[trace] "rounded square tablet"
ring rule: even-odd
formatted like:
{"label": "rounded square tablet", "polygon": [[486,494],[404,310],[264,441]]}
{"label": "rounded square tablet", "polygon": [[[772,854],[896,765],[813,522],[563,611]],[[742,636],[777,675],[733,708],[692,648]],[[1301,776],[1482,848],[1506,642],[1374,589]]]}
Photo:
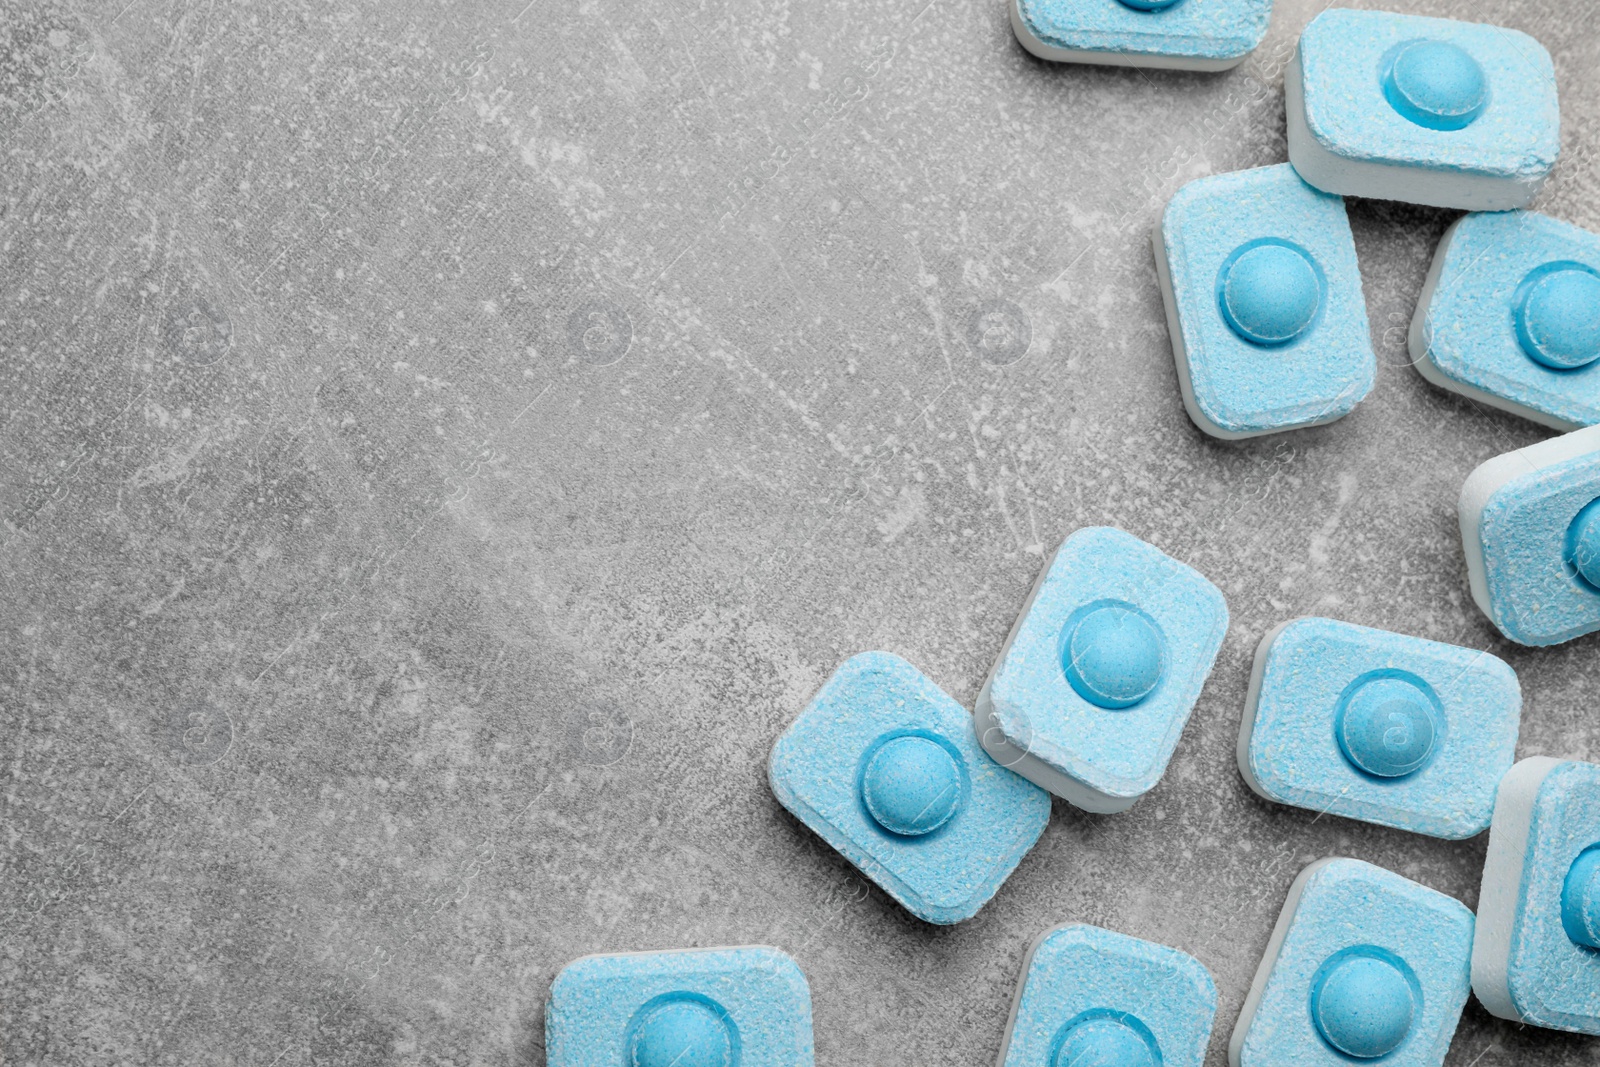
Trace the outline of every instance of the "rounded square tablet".
{"label": "rounded square tablet", "polygon": [[1010,0],[1012,26],[1020,43],[1030,52],[1046,60],[1107,65],[1211,71],[1227,70],[1237,65],[1258,46],[1268,27],[1273,0]]}
{"label": "rounded square tablet", "polygon": [[1354,242],[1342,199],[1312,189],[1286,164],[1195,180],[1182,187],[1168,205],[1154,234],[1155,258],[1184,405],[1196,425],[1211,436],[1232,440],[1331,422],[1349,413],[1372,388],[1376,371]]}
{"label": "rounded square tablet", "polygon": [[586,956],[567,965],[553,981],[546,1007],[546,1056],[548,1067],[685,1067],[688,1063],[710,1067],[812,1067],[813,1055],[811,1003],[808,983],[794,961],[781,951],[763,946]]}
{"label": "rounded square tablet", "polygon": [[1409,350],[1418,372],[1436,386],[1564,431],[1600,423],[1600,235],[1534,212],[1470,213],[1448,228],[1435,254],[1409,332]]}
{"label": "rounded square tablet", "polygon": [[1557,645],[1600,629],[1600,427],[1596,425],[1493,458],[1476,468],[1463,485],[1458,510],[1472,596],[1479,607],[1508,639],[1529,646]]}
{"label": "rounded square tablet", "polygon": [[1518,680],[1510,665],[1488,653],[1323,618],[1299,618],[1269,631],[1257,650],[1238,746],[1240,772],[1254,791],[1269,800],[1447,839],[1472,837],[1489,827],[1499,781],[1514,761],[1522,699]]}
{"label": "rounded square tablet", "polygon": [[1335,9],[1322,12],[1306,27],[1285,77],[1289,157],[1306,181],[1328,192],[1479,211],[1524,208],[1537,194],[1554,165],[1560,149],[1559,110],[1554,68],[1548,51],[1533,37],[1504,27],[1387,12]]}
{"label": "rounded square tablet", "polygon": [[1311,864],[1294,881],[1229,1042],[1229,1067],[1342,1067],[1369,1060],[1390,1067],[1436,1067],[1443,1063],[1468,995],[1474,916],[1461,902],[1366,862],[1330,857]]}
{"label": "rounded square tablet", "polygon": [[1224,595],[1197,571],[1123,531],[1108,526],[1081,529],[1065,540],[1044,568],[979,697],[974,714],[983,745],[995,759],[1082,809],[1097,812],[1124,811],[1160,780],[1212,666],[1229,623]]}
{"label": "rounded square tablet", "polygon": [[1198,960],[1178,950],[1085,924],[1066,924],[1046,931],[1030,946],[1014,999],[998,1063],[1002,1067],[1068,1067],[1075,1064],[1139,1064],[1164,1067],[1201,1067],[1214,1020],[1218,995],[1209,972]]}
{"label": "rounded square tablet", "polygon": [[1481,888],[1471,970],[1473,991],[1485,1007],[1496,1016],[1554,1029],[1600,1035],[1600,879],[1600,765],[1535,756],[1517,763],[1502,783],[1496,805]]}
{"label": "rounded square tablet", "polygon": [[857,654],[839,667],[775,744],[769,762],[769,780],[777,800],[918,918],[946,925],[970,918],[989,900],[1039,837],[1049,819],[1050,800],[1044,791],[995,763],[982,751],[967,712],[907,661],[884,651]]}

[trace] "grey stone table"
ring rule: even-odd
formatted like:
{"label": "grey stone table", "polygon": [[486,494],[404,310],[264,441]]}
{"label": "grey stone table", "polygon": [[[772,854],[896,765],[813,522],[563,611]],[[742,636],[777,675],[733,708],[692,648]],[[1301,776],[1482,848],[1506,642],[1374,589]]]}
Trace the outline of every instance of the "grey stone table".
{"label": "grey stone table", "polygon": [[[1469,601],[1453,507],[1462,478],[1480,461],[1548,433],[1433,390],[1409,367],[1403,337],[1432,249],[1454,214],[1375,201],[1350,204],[1380,374],[1371,398],[1337,425],[1229,446],[1202,437],[1181,409],[1147,233],[1168,196],[1187,179],[1284,160],[1283,61],[1322,0],[1279,0],[1267,42],[1236,72],[1207,76],[1042,64],[1022,53],[996,0],[693,0],[663,7],[607,0],[366,3],[11,0],[0,16],[0,1025],[5,1064],[543,1064],[543,998],[559,967],[587,952],[746,943],[782,946],[810,976],[820,1065],[985,1064],[994,1059],[1024,948],[1046,926],[1079,919],[1186,949],[1213,970],[1222,997],[1209,1064],[1224,1064],[1226,1039],[1293,874],[1323,854],[1363,857],[1475,904],[1485,839],[1451,844],[1260,802],[1241,782],[1232,755],[1254,643],[1274,623],[1313,612],[1491,650],[1518,668],[1527,694],[1519,754],[1600,755],[1600,640],[1533,652],[1502,641]],[[1058,803],[1043,840],[979,917],[951,929],[918,924],[777,806],[763,774],[772,741],[839,660],[865,648],[900,652],[969,706],[1048,549],[1077,526],[1120,525],[1199,568],[1226,591],[1234,622],[1166,780],[1127,815],[1092,818]],[[1564,156],[1540,209],[1600,229],[1600,4],[1570,0],[1402,0],[1406,10],[1500,21],[1546,42],[1561,78]],[[1595,1063],[1600,1045],[1497,1022],[1472,1002],[1450,1053],[1455,1065]]]}

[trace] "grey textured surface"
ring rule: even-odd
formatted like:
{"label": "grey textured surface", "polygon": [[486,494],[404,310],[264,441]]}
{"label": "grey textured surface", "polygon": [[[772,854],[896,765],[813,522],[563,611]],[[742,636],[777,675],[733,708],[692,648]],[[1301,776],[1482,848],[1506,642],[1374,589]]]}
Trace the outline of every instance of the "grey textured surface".
{"label": "grey textured surface", "polygon": [[[1534,652],[1500,641],[1468,599],[1453,503],[1471,467],[1547,432],[1432,390],[1406,364],[1405,329],[1447,212],[1359,202],[1351,210],[1380,370],[1372,397],[1334,426],[1230,446],[1203,439],[1182,412],[1147,236],[1161,205],[1182,180],[1285,159],[1281,65],[1321,1],[1281,0],[1261,51],[1220,77],[1045,65],[1022,53],[996,0],[701,0],[658,9],[608,0],[333,4],[11,1],[0,17],[0,658],[0,917],[0,1057],[7,1063],[542,1064],[542,998],[565,961],[600,950],[769,942],[794,954],[811,981],[821,1064],[990,1063],[1027,944],[1050,924],[1084,920],[1193,952],[1217,977],[1215,1066],[1293,874],[1326,853],[1369,859],[1474,904],[1486,841],[1442,842],[1260,802],[1239,779],[1232,752],[1255,642],[1273,624],[1308,611],[1492,650],[1518,668],[1527,694],[1519,754],[1596,755],[1600,639]],[[916,923],[780,809],[763,781],[768,747],[839,660],[866,648],[900,652],[969,706],[1049,547],[1086,523],[1117,524],[1195,565],[1228,595],[1233,628],[1165,781],[1128,814],[1094,819],[1058,805],[1041,843],[978,918],[949,930]],[[1600,229],[1600,5],[1559,0],[1405,0],[1407,10],[1497,20],[1535,35],[1553,51],[1562,92],[1564,156],[1539,208]],[[1451,1064],[1594,1063],[1589,1040],[1502,1024],[1470,1004]]]}

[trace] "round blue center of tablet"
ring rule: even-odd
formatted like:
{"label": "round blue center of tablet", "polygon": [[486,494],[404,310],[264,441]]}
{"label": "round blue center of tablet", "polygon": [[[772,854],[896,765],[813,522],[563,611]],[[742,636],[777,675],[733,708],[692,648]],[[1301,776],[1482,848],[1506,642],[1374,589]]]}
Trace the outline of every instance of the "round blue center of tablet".
{"label": "round blue center of tablet", "polygon": [[1561,901],[1561,920],[1568,937],[1576,944],[1590,948],[1600,948],[1600,847],[1592,847],[1582,853],[1572,865],[1564,882]]}
{"label": "round blue center of tablet", "polygon": [[1150,694],[1160,682],[1163,670],[1162,635],[1153,620],[1130,605],[1106,604],[1087,611],[1071,627],[1063,647],[1063,668],[1070,685],[1082,698],[1099,707],[1110,709],[1123,709],[1138,703]]}
{"label": "round blue center of tablet", "polygon": [[1224,266],[1220,286],[1221,305],[1225,320],[1238,335],[1254,344],[1266,346],[1284,345],[1304,334],[1315,320],[1322,298],[1322,283],[1314,265],[1304,252],[1285,243],[1268,242],[1251,245],[1235,252]]}
{"label": "round blue center of tablet", "polygon": [[735,1043],[725,1014],[712,1004],[698,998],[682,997],[667,1000],[648,1012],[635,1028],[629,1060],[630,1067],[735,1067]]}
{"label": "round blue center of tablet", "polygon": [[1113,1015],[1101,1015],[1084,1019],[1069,1029],[1052,1063],[1052,1067],[1159,1067],[1160,1060],[1144,1036],[1132,1025]]}
{"label": "round blue center of tablet", "polygon": [[1600,358],[1600,276],[1578,265],[1537,269],[1524,280],[1514,299],[1514,321],[1519,342],[1525,353],[1540,364],[1558,370],[1569,370],[1584,367]]}
{"label": "round blue center of tablet", "polygon": [[1400,45],[1390,53],[1383,86],[1386,99],[1396,111],[1411,122],[1429,129],[1445,131],[1463,129],[1481,115],[1488,103],[1488,85],[1482,69],[1470,54],[1454,44],[1435,40],[1414,40]]}
{"label": "round blue center of tablet", "polygon": [[1314,985],[1311,1001],[1312,1017],[1321,1036],[1338,1051],[1356,1058],[1380,1058],[1401,1045],[1412,1026],[1415,1008],[1410,984],[1400,969],[1384,958],[1359,953],[1346,956],[1322,973]]}
{"label": "round blue center of tablet", "polygon": [[1434,751],[1439,732],[1438,709],[1430,694],[1414,681],[1401,676],[1380,676],[1363,683],[1346,697],[1336,718],[1336,735],[1341,750],[1349,762],[1368,774],[1385,778],[1399,778],[1413,773],[1425,764]]}
{"label": "round blue center of tablet", "polygon": [[1568,554],[1570,562],[1581,577],[1592,586],[1600,591],[1600,499],[1596,499],[1584,508],[1573,523],[1568,536]]}
{"label": "round blue center of tablet", "polygon": [[1175,5],[1181,0],[1120,0],[1127,7],[1141,11],[1158,11]]}
{"label": "round blue center of tablet", "polygon": [[921,836],[939,828],[955,814],[962,791],[961,773],[954,758],[943,746],[925,736],[908,735],[894,738],[881,745],[868,761],[862,779],[863,798],[870,814],[884,829],[902,836]]}

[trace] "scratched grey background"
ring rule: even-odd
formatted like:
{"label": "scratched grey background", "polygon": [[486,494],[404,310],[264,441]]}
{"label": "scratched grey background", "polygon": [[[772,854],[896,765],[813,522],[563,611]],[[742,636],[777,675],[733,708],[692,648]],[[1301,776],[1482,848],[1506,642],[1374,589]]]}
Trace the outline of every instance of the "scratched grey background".
{"label": "scratched grey background", "polygon": [[[1447,212],[1370,201],[1350,204],[1380,372],[1372,396],[1337,425],[1230,446],[1201,437],[1182,412],[1146,234],[1184,180],[1284,160],[1282,63],[1322,0],[1280,0],[1265,45],[1235,73],[1200,75],[1046,65],[1020,51],[997,0],[772,0],[239,3],[10,0],[0,18],[0,1059],[8,1064],[543,1064],[543,997],[560,966],[588,952],[747,943],[784,947],[810,977],[819,1064],[991,1063],[1027,943],[1048,925],[1079,919],[1186,949],[1213,970],[1222,998],[1208,1064],[1224,1064],[1227,1037],[1293,874],[1327,853],[1367,858],[1475,904],[1485,840],[1452,844],[1261,803],[1241,783],[1232,756],[1252,648],[1268,627],[1316,612],[1495,651],[1519,669],[1527,699],[1519,754],[1598,755],[1596,638],[1540,652],[1508,647],[1470,605],[1453,509],[1460,483],[1476,463],[1548,434],[1432,390],[1407,365],[1403,334]],[[1127,815],[1093,818],[1058,804],[1042,841],[983,913],[955,929],[918,924],[780,809],[764,783],[774,738],[840,659],[872,647],[903,653],[969,706],[1049,547],[1079,525],[1115,523],[1195,565],[1226,591],[1233,628],[1165,781]],[[1600,229],[1600,5],[1562,0],[1402,0],[1409,11],[1501,21],[1548,45],[1561,82],[1564,158],[1539,207]],[[1450,1052],[1451,1065],[1594,1064],[1600,1045],[1496,1022],[1473,1002]]]}

